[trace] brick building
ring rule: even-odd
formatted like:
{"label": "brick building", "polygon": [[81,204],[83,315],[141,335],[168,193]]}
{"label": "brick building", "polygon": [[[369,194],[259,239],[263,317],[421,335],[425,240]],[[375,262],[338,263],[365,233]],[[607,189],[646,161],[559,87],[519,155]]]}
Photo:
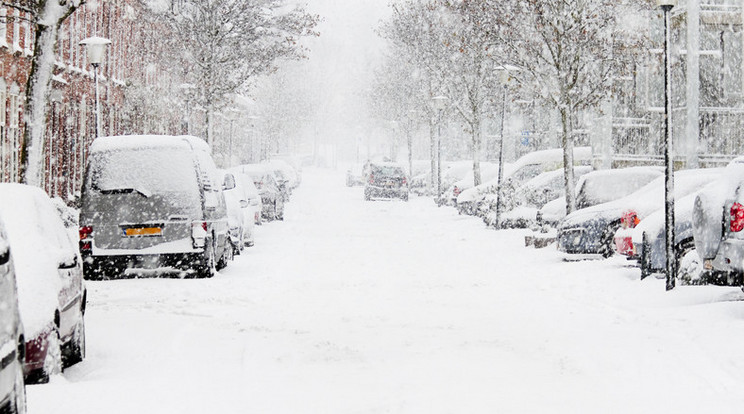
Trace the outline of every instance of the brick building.
{"label": "brick building", "polygon": [[[173,133],[182,132],[181,120],[176,115],[164,116],[152,108],[144,108],[137,105],[133,91],[177,84],[168,73],[157,66],[157,38],[147,34],[156,32],[147,19],[142,18],[147,11],[140,0],[100,0],[83,5],[68,18],[60,29],[57,46],[55,67],[46,122],[44,180],[45,190],[52,196],[58,196],[69,202],[73,200],[80,189],[88,148],[95,136],[95,95],[93,69],[87,61],[86,49],[78,43],[87,37],[100,36],[111,40],[104,61],[98,69],[102,136],[128,133]],[[14,182],[19,180],[20,152],[23,136],[23,110],[30,60],[33,54],[33,33],[29,15],[21,0],[12,5],[0,4],[0,182]]]}

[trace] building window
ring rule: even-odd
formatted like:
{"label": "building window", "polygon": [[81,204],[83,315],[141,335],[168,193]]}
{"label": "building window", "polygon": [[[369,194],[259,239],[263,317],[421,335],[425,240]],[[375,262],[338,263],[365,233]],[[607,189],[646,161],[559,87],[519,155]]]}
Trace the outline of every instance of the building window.
{"label": "building window", "polygon": [[0,7],[0,47],[8,47],[7,38],[7,27],[8,21],[7,12],[7,8],[3,7]]}
{"label": "building window", "polygon": [[12,42],[14,51],[21,52],[22,50],[20,46],[20,28],[21,14],[20,10],[16,9],[14,13],[13,22],[13,37]]}

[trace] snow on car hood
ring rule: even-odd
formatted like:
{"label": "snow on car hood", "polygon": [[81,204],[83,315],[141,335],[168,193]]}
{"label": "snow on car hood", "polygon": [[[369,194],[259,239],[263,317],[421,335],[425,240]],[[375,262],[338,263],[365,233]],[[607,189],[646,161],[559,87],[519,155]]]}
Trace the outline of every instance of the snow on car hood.
{"label": "snow on car hood", "polygon": [[[33,338],[43,330],[53,319],[58,303],[58,292],[63,288],[57,271],[64,252],[53,238],[60,237],[67,237],[67,233],[53,206],[44,192],[39,188],[18,184],[0,184],[0,216],[5,224],[16,272],[19,308],[22,321],[28,338]],[[77,252],[65,252],[70,255]]]}
{"label": "snow on car hood", "polygon": [[[601,220],[610,221],[619,220],[622,214],[629,210],[635,211],[639,218],[643,219],[655,211],[663,207],[664,203],[664,193],[665,177],[663,176],[654,180],[634,193],[620,199],[579,210],[567,215],[561,227],[573,227],[589,220]],[[681,198],[693,192],[706,185],[721,175],[723,169],[694,169],[675,172],[675,198]]]}

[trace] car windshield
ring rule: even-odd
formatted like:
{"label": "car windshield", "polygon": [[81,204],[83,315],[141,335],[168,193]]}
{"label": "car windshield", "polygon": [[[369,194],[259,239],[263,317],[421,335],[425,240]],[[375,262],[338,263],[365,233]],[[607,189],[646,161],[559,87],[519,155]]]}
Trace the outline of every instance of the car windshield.
{"label": "car windshield", "polygon": [[376,166],[372,166],[372,173],[376,175],[389,176],[403,176],[404,174],[402,168],[394,166],[380,166],[374,165]]}
{"label": "car windshield", "polygon": [[163,148],[143,148],[139,149],[113,150],[93,154],[92,169],[89,175],[89,184],[92,189],[103,192],[123,192],[128,191],[137,192],[147,196],[161,193],[198,191],[195,167],[192,154],[187,150],[163,150]]}
{"label": "car windshield", "polygon": [[658,175],[643,174],[639,175],[617,174],[619,175],[604,175],[586,179],[583,184],[577,196],[577,208],[584,208],[618,199],[634,192],[644,186],[653,178]]}

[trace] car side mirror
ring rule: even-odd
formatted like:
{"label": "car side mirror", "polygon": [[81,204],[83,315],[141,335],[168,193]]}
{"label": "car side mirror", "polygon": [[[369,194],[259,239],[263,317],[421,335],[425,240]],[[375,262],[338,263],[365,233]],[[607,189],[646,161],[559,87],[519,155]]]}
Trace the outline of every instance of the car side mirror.
{"label": "car side mirror", "polygon": [[8,263],[10,259],[10,250],[8,246],[6,245],[0,245],[0,265],[4,265]]}
{"label": "car side mirror", "polygon": [[239,202],[241,209],[248,208],[250,204],[245,200],[240,200]]}
{"label": "car side mirror", "polygon": [[223,186],[223,190],[231,190],[235,188],[236,184],[234,176],[231,174],[226,174],[224,180]]}
{"label": "car side mirror", "polygon": [[78,265],[77,255],[75,255],[75,256],[61,260],[59,264],[58,268],[62,270],[73,269],[77,267]]}

